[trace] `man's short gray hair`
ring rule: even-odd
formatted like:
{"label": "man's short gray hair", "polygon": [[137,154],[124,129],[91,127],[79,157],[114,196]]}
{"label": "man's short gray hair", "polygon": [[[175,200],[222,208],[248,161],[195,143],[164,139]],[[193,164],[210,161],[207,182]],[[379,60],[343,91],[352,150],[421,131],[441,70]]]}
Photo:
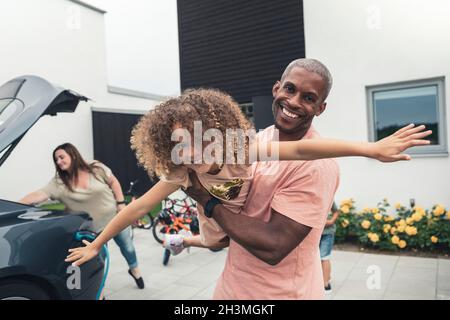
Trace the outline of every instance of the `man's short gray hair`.
{"label": "man's short gray hair", "polygon": [[281,81],[283,81],[285,77],[289,74],[294,67],[298,67],[317,74],[320,75],[326,84],[325,96],[323,98],[323,102],[326,99],[331,89],[333,80],[331,74],[325,65],[318,60],[305,58],[300,58],[302,59],[297,59],[291,62],[286,68],[281,77]]}

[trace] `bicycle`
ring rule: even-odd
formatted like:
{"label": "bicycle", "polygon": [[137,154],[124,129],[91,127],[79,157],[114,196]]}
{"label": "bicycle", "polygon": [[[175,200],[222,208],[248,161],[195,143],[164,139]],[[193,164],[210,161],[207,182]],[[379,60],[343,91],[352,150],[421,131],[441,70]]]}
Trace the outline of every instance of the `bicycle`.
{"label": "bicycle", "polygon": [[163,207],[156,218],[154,219],[154,223],[152,229],[153,235],[156,241],[162,244],[165,234],[172,234],[179,233],[182,229],[195,235],[199,233],[199,228],[196,205],[194,204],[193,200],[186,195],[183,199],[170,199],[168,198],[163,201]]}
{"label": "bicycle", "polygon": [[[152,215],[149,212],[147,215],[135,221],[132,225],[132,238],[134,238],[134,233],[133,229],[136,228],[147,229],[147,230],[151,229],[154,223],[154,219]],[[129,183],[129,187],[124,193],[126,205],[130,204],[132,202],[137,199],[137,194],[135,191],[135,186],[139,181],[138,179]]]}
{"label": "bicycle", "polygon": [[[164,201],[163,207],[155,221],[152,229],[153,235],[156,241],[162,244],[163,240],[165,234],[175,234],[183,232],[191,235],[195,235],[199,234],[199,224],[197,216],[197,210],[195,205],[191,198],[186,195],[183,199],[175,200],[167,198]],[[163,256],[163,265],[167,265],[169,261],[171,254],[169,250],[165,248]],[[175,209],[176,206],[182,207],[179,209]],[[179,202],[183,203],[180,206]],[[188,201],[190,198],[190,204]]]}

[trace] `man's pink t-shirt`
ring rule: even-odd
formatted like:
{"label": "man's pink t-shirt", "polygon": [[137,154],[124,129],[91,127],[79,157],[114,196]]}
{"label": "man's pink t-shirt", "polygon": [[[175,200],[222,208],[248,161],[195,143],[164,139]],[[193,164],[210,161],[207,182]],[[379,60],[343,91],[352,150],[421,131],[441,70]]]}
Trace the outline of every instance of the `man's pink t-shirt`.
{"label": "man's pink t-shirt", "polygon": [[[271,208],[297,222],[312,228],[310,232],[300,244],[275,266],[270,265],[255,257],[235,241],[231,240],[224,270],[218,281],[214,295],[214,299],[323,299],[324,293],[324,286],[319,251],[319,242],[339,181],[339,169],[337,163],[332,159],[309,161],[286,161],[258,162],[253,165],[253,181],[244,207],[241,214],[268,221],[271,215]],[[270,141],[274,139],[275,126],[271,126],[259,134],[263,141]],[[310,139],[319,137],[312,127],[302,139]]]}

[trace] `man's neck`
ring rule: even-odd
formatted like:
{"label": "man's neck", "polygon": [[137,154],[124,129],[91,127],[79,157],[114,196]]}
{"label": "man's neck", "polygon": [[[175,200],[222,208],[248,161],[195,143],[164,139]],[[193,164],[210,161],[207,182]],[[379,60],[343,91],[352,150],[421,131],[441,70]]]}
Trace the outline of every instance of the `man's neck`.
{"label": "man's neck", "polygon": [[295,132],[291,133],[286,133],[280,130],[279,131],[279,141],[294,141],[301,140],[306,134],[310,128],[311,127],[305,127],[307,128],[303,128]]}

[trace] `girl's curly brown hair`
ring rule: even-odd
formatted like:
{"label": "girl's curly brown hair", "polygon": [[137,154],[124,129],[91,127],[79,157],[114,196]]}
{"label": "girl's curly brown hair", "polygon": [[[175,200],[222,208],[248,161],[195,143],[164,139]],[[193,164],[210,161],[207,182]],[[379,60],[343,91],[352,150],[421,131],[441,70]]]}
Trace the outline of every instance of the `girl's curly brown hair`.
{"label": "girl's curly brown hair", "polygon": [[230,95],[216,89],[209,89],[201,88],[199,89],[189,89],[183,92],[181,96],[173,98],[159,104],[152,110],[142,117],[133,129],[130,141],[131,147],[135,152],[139,163],[147,170],[150,175],[166,175],[176,166],[171,159],[171,151],[177,142],[171,140],[172,132],[175,125],[181,125],[181,127],[193,132],[194,125],[194,121],[201,121],[203,130],[214,128],[219,129],[225,138],[227,129],[241,129],[245,131],[253,128],[252,124],[246,119],[239,106]]}

